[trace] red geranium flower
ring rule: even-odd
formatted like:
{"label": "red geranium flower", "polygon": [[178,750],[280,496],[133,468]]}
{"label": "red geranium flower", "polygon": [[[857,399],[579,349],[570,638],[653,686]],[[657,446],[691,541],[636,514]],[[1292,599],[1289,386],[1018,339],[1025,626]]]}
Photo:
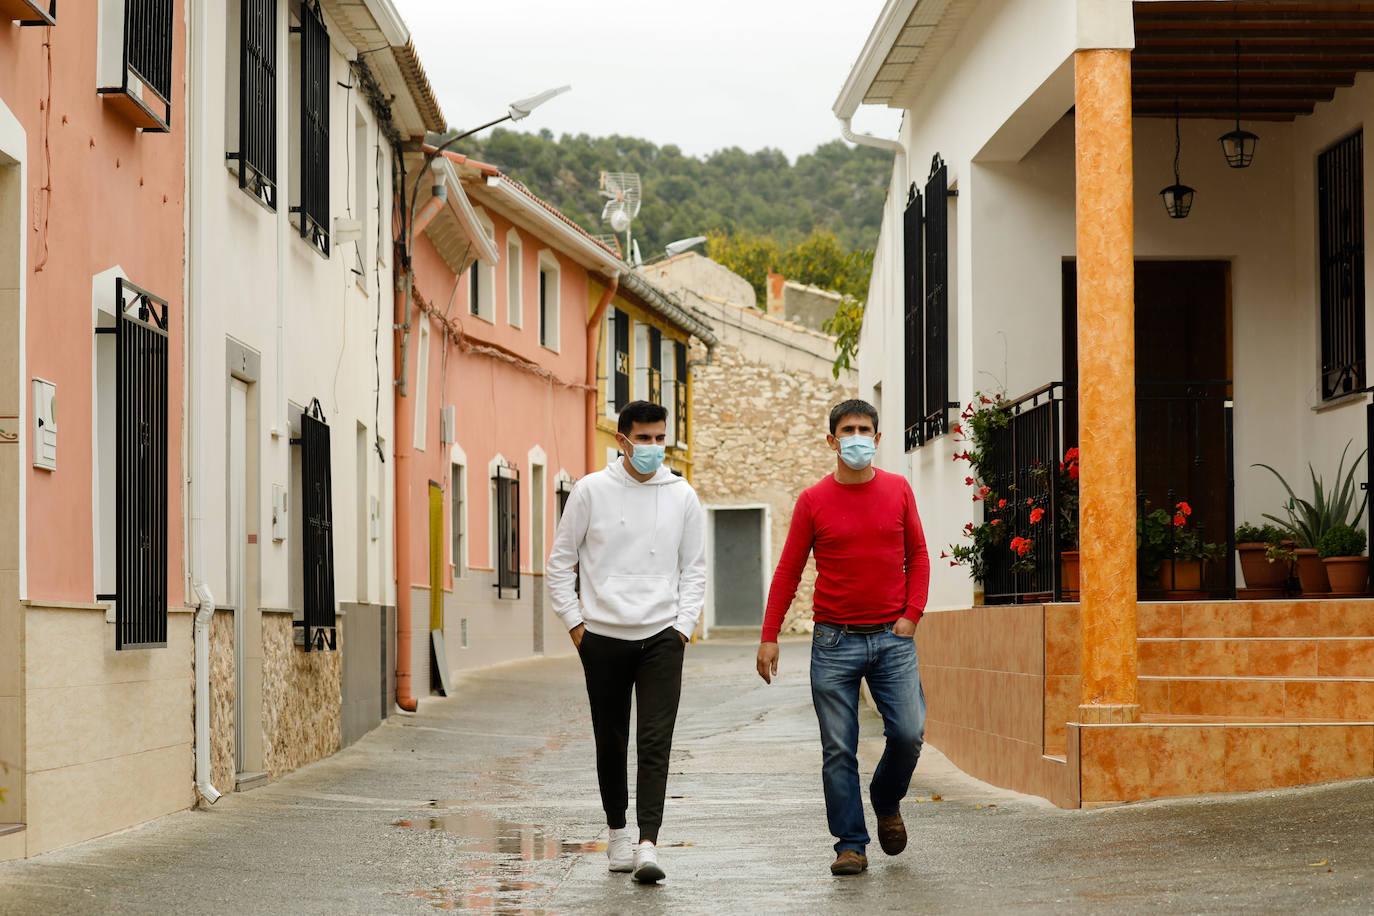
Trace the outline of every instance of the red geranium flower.
{"label": "red geranium flower", "polygon": [[1177,503],[1176,508],[1181,515],[1185,517],[1190,516],[1192,512],[1190,505],[1185,501]]}
{"label": "red geranium flower", "polygon": [[998,509],[1005,508],[1007,503],[1006,499],[1000,499],[998,505]]}
{"label": "red geranium flower", "polygon": [[990,399],[980,395],[980,399],[981,403],[985,405],[993,403]]}
{"label": "red geranium flower", "polygon": [[1173,519],[1173,523],[1175,527],[1182,527],[1186,524],[1186,520],[1185,516],[1181,514],[1176,514]]}
{"label": "red geranium flower", "polygon": [[976,482],[975,478],[971,477],[966,477],[965,481],[965,485],[971,486],[975,484]]}
{"label": "red geranium flower", "polygon": [[988,496],[991,492],[989,486],[983,486],[977,491],[979,496],[984,498]]}
{"label": "red geranium flower", "polygon": [[1000,524],[1001,520],[999,519],[994,519],[991,521],[991,525],[995,526],[999,524]]}
{"label": "red geranium flower", "polygon": [[940,558],[944,559],[948,559],[949,558],[949,554],[947,552],[943,551],[941,552]]}
{"label": "red geranium flower", "polygon": [[967,523],[964,529],[967,532],[972,532],[974,525],[971,523]]}
{"label": "red geranium flower", "polygon": [[1068,471],[1071,479],[1076,481],[1079,477],[1079,465],[1075,462],[1069,466]]}
{"label": "red geranium flower", "polygon": [[955,424],[952,428],[953,434],[957,435],[962,434],[962,428],[961,424]]}
{"label": "red geranium flower", "polygon": [[1035,508],[1030,514],[1029,520],[1031,524],[1036,524],[1040,522],[1044,515],[1044,510],[1040,508]]}
{"label": "red geranium flower", "polygon": [[1079,450],[1076,446],[1068,450],[1065,454],[1065,461],[1077,461],[1079,457]]}

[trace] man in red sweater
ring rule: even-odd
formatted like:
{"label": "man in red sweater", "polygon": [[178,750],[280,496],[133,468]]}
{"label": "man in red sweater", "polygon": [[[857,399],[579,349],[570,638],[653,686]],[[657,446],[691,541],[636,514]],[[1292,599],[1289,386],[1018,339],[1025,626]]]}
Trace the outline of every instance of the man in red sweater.
{"label": "man in red sweater", "polygon": [[906,479],[870,466],[879,437],[877,411],[864,400],[850,400],[837,405],[830,414],[828,444],[837,454],[835,472],[801,493],[793,514],[788,536],[772,581],[757,658],[757,672],[768,684],[778,671],[778,633],[810,553],[815,553],[817,571],[810,677],[823,748],[823,783],[829,829],[836,839],[833,875],[854,875],[867,869],[867,834],[857,763],[859,687],[864,678],[883,720],[887,745],[870,784],[870,798],[877,820],[879,843],[885,854],[896,855],[906,847],[907,833],[899,810],[922,747],[926,711],[913,636],[929,595],[929,557],[913,493]]}

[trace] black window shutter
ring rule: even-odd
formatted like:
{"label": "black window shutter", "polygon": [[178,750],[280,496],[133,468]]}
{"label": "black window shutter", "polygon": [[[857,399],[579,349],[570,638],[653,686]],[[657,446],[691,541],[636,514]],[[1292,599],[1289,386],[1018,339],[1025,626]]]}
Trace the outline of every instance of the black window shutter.
{"label": "black window shutter", "polygon": [[330,432],[317,398],[301,418],[302,519],[303,545],[304,620],[296,624],[305,628],[305,650],[336,648],[336,630],[332,528],[332,494]]}
{"label": "black window shutter", "polygon": [[675,439],[679,447],[686,448],[689,444],[689,434],[688,385],[687,346],[683,342],[674,341],[675,374],[674,383],[676,403],[675,417],[676,421]]}
{"label": "black window shutter", "polygon": [[905,448],[908,452],[924,444],[925,378],[924,351],[924,287],[923,198],[913,182],[910,187],[903,220],[904,286],[904,340],[905,409],[904,414]]}
{"label": "black window shutter", "polygon": [[[166,647],[167,640],[168,376],[168,327],[166,302],[120,279],[116,281],[116,301],[122,311],[116,325],[116,481],[116,650]],[[136,313],[129,314],[129,303],[136,305]]]}
{"label": "black window shutter", "polygon": [[948,428],[949,374],[948,303],[948,190],[946,165],[938,155],[933,158],[931,172],[925,189],[925,342],[926,371],[925,378],[924,439],[928,440],[946,432]]}
{"label": "black window shutter", "polygon": [[614,346],[613,357],[613,399],[615,412],[619,413],[630,401],[630,320],[628,314],[618,309],[613,309]]}
{"label": "black window shutter", "polygon": [[292,209],[300,214],[300,235],[327,257],[330,249],[329,223],[330,163],[329,153],[330,85],[329,72],[330,44],[322,13],[317,1],[302,4],[300,33],[301,39],[301,109],[300,206]]}
{"label": "black window shutter", "polygon": [[498,598],[511,597],[518,598],[520,593],[520,498],[518,469],[506,466],[498,466],[496,475],[492,478],[495,486],[497,537],[497,581],[494,586],[498,591]]}
{"label": "black window shutter", "polygon": [[648,369],[649,401],[656,404],[663,404],[663,396],[661,378],[662,369],[661,356],[661,330],[656,327],[650,327],[648,343],[649,351],[649,365]]}
{"label": "black window shutter", "polygon": [[1318,202],[1321,329],[1321,380],[1323,400],[1339,397],[1366,387],[1365,298],[1363,214],[1362,131],[1357,131],[1320,155],[1318,159]]}

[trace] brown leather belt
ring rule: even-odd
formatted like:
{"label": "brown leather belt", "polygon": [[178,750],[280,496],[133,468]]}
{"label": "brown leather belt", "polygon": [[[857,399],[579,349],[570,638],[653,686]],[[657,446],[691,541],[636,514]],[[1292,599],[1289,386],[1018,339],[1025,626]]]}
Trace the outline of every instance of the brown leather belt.
{"label": "brown leather belt", "polygon": [[862,635],[882,632],[891,628],[893,623],[853,624],[839,624],[822,621],[816,621],[820,624],[837,630],[843,633]]}

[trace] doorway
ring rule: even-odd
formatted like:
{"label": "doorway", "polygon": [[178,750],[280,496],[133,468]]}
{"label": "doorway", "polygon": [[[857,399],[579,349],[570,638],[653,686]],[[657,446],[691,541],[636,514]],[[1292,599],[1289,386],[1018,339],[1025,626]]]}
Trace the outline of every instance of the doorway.
{"label": "doorway", "polygon": [[[531,548],[530,571],[537,577],[544,573],[545,549],[545,466],[541,464],[532,464],[530,509],[531,515]],[[537,655],[543,654],[545,650],[543,587],[534,587],[532,591],[533,653]]]}
{"label": "doorway", "polygon": [[768,560],[767,530],[767,506],[715,507],[710,510],[710,536],[709,555],[711,564],[712,612],[711,626],[720,626],[761,627],[766,593],[766,564]]}
{"label": "doorway", "polygon": [[[1137,511],[1142,514],[1162,508],[1171,512],[1179,502],[1187,502],[1193,512],[1190,520],[1202,541],[1226,546],[1232,524],[1232,467],[1230,445],[1231,355],[1230,263],[1225,261],[1137,261],[1135,265],[1135,347],[1136,361]],[[1063,272],[1064,430],[1065,449],[1078,444],[1076,264],[1066,261]],[[1202,590],[1216,597],[1228,597],[1230,560],[1209,563]],[[1163,591],[1158,583],[1141,578],[1141,596]]]}
{"label": "doorway", "polygon": [[233,610],[233,629],[235,670],[234,757],[236,774],[245,772],[245,721],[247,610],[246,592],[247,502],[247,441],[248,385],[235,377],[229,380],[229,393],[227,451],[227,584],[227,603]]}

